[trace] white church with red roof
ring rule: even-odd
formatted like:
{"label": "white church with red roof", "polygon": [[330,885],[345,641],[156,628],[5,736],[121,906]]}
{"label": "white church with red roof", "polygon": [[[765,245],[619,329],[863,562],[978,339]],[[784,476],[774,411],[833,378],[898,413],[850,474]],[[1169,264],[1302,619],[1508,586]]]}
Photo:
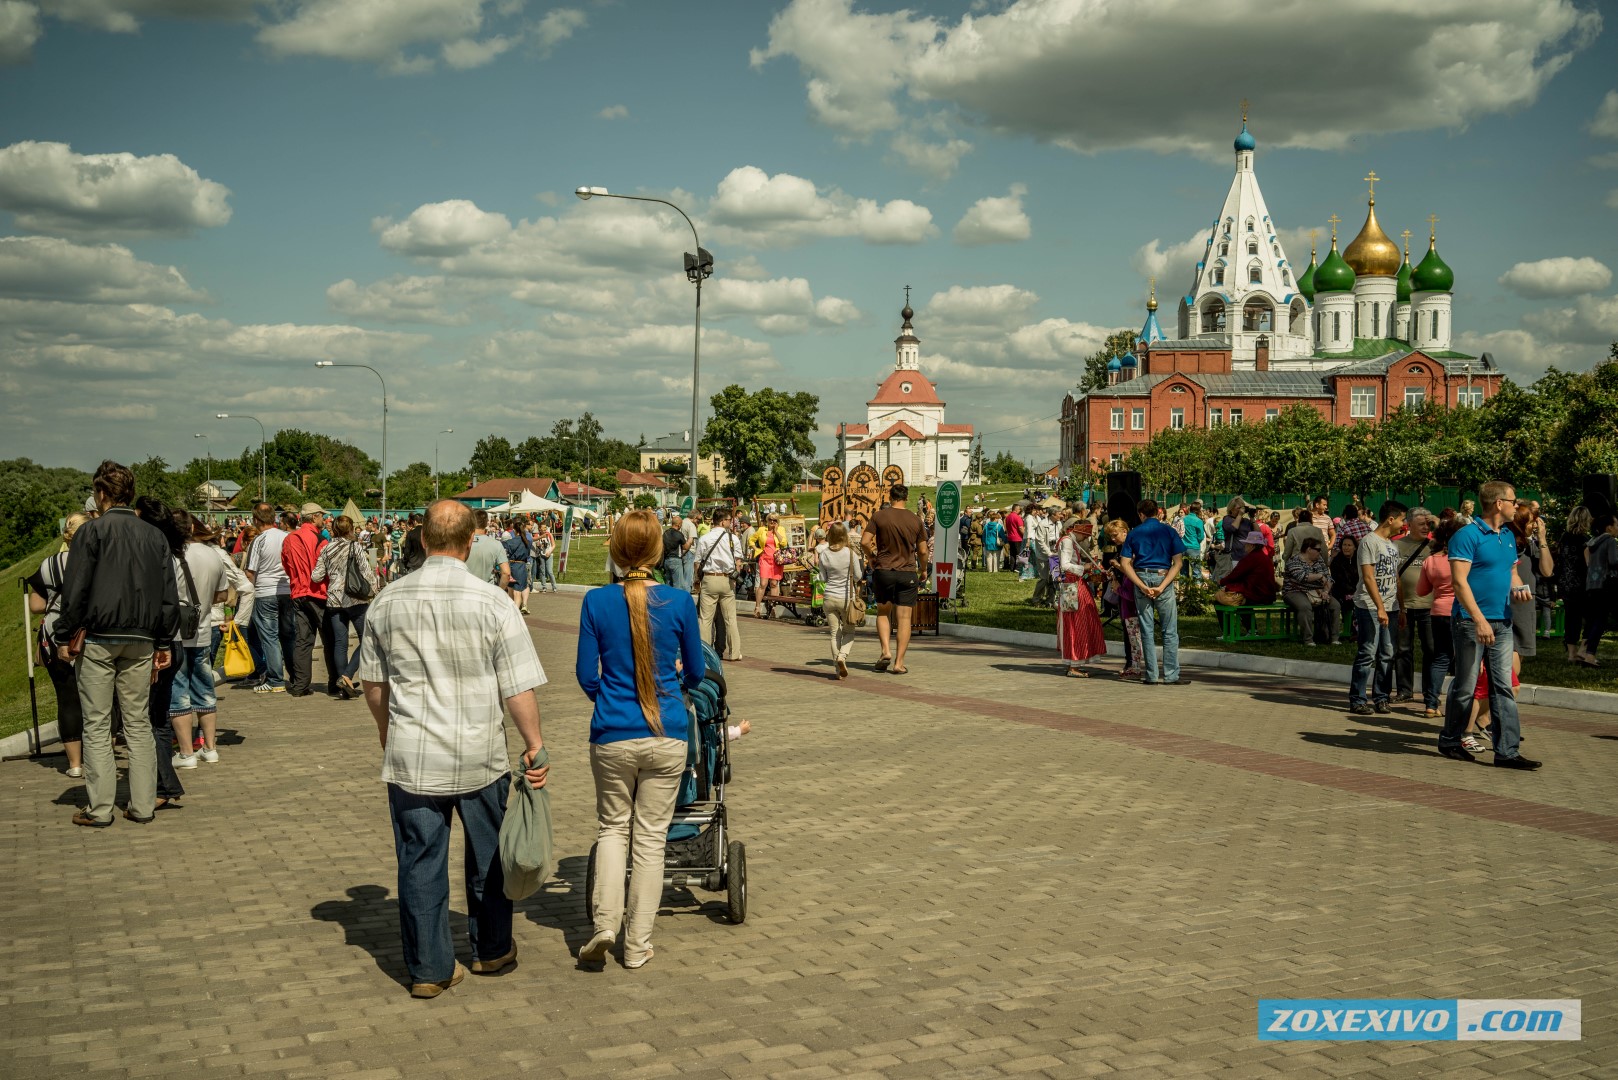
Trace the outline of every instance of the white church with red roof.
{"label": "white church with red roof", "polygon": [[895,339],[896,355],[894,368],[867,403],[867,420],[864,424],[844,423],[838,429],[838,455],[845,474],[863,462],[881,471],[891,464],[901,467],[908,483],[934,483],[944,480],[967,480],[974,430],[972,425],[945,423],[945,402],[939,397],[936,386],[920,371],[920,343],[912,324],[914,313],[908,302],[901,313],[903,319],[900,336]]}

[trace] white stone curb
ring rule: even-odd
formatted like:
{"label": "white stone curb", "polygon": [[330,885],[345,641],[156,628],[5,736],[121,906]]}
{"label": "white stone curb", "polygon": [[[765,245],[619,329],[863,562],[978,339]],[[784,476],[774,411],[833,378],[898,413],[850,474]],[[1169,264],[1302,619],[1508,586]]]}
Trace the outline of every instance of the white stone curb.
{"label": "white stone curb", "polygon": [[[1351,665],[1288,659],[1258,655],[1182,648],[1178,656],[1182,666],[1217,669],[1286,676],[1320,682],[1347,685],[1350,680]],[[1523,684],[1517,690],[1520,703],[1606,714],[1618,715],[1618,694],[1569,688]],[[1056,635],[941,622],[941,634],[947,636],[1048,650],[1054,654],[1059,648]],[[1108,655],[1122,656],[1122,642],[1108,642]]]}

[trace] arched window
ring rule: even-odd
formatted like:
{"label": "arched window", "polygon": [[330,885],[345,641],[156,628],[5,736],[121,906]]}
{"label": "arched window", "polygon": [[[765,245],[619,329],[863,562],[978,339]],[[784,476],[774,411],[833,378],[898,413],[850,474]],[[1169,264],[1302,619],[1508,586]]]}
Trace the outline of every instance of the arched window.
{"label": "arched window", "polygon": [[1229,241],[1220,243],[1219,252],[1219,256],[1228,256],[1229,252]]}
{"label": "arched window", "polygon": [[1272,244],[1272,250],[1275,258],[1279,261],[1282,257],[1282,254],[1278,244]]}
{"label": "arched window", "polygon": [[[1216,267],[1213,273],[1213,284],[1222,285],[1225,283],[1225,272],[1223,267]],[[1435,326],[1436,324],[1436,314],[1435,316]]]}
{"label": "arched window", "polygon": [[1341,336],[1341,313],[1333,312],[1333,329],[1332,336],[1334,340],[1340,340]]}
{"label": "arched window", "polygon": [[1431,326],[1431,335],[1435,340],[1438,336],[1438,313],[1435,309],[1432,313]]}
{"label": "arched window", "polygon": [[1292,334],[1304,334],[1307,323],[1307,308],[1301,298],[1295,298],[1292,302],[1289,309],[1290,316],[1289,329]]}
{"label": "arched window", "polygon": [[1249,239],[1247,243],[1247,254],[1257,256],[1259,249],[1258,241],[1255,239]]}
{"label": "arched window", "polygon": [[1255,261],[1249,265],[1248,272],[1248,279],[1249,283],[1262,283],[1262,265]]}
{"label": "arched window", "polygon": [[1244,331],[1253,332],[1270,332],[1273,328],[1273,310],[1267,300],[1255,298],[1244,305],[1243,312],[1242,327]]}
{"label": "arched window", "polygon": [[1217,297],[1213,297],[1208,300],[1202,308],[1201,327],[1201,333],[1216,333],[1224,330],[1226,319],[1226,309],[1223,300]]}
{"label": "arched window", "polygon": [[1372,329],[1371,338],[1381,338],[1381,304],[1371,304],[1372,322]]}
{"label": "arched window", "polygon": [[1253,217],[1249,216],[1246,220],[1246,231],[1250,233],[1255,231],[1255,223]]}
{"label": "arched window", "polygon": [[1290,286],[1292,283],[1289,270],[1283,269],[1282,274],[1283,284]]}

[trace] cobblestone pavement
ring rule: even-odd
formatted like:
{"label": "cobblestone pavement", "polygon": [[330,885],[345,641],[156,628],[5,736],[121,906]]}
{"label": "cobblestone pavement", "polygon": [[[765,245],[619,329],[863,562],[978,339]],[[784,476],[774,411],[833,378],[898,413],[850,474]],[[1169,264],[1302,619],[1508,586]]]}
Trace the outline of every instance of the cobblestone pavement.
{"label": "cobblestone pavement", "polygon": [[[1412,713],[1350,718],[1337,689],[1197,670],[1183,689],[1061,679],[1048,655],[946,638],[919,643],[907,678],[870,673],[875,647],[867,630],[848,683],[833,680],[823,631],[743,620],[747,660],[730,666],[733,706],[756,730],[735,747],[734,835],[748,844],[751,913],[742,927],[724,922],[720,895],[669,893],[647,969],[582,972],[571,955],[586,938],[581,889],[593,827],[586,702],[572,681],[576,597],[544,596],[529,619],[551,682],[541,695],[561,864],[554,880],[518,909],[519,966],[500,978],[471,978],[435,1001],[412,1001],[401,983],[392,850],[373,727],[362,704],[222,692],[222,762],[183,774],[187,806],[146,826],[74,829],[68,819],[82,788],[61,774],[61,759],[0,764],[0,1076],[492,1077],[515,1074],[633,1077],[1338,1077],[1618,1076],[1618,858],[1618,719],[1528,708],[1528,749],[1549,764],[1537,775],[1460,765],[1434,755],[1431,724]],[[1583,999],[1584,1040],[1536,1043],[1275,1043],[1256,1040],[1256,999],[1268,997],[1573,997]]]}

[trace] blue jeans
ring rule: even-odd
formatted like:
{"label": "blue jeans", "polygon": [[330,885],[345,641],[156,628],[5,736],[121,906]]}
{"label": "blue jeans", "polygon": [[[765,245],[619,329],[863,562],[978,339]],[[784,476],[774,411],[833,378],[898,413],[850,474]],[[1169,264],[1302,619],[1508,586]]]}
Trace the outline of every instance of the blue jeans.
{"label": "blue jeans", "polygon": [[[212,655],[206,647],[176,646],[171,664],[175,672],[168,702],[170,716],[181,716],[191,713],[208,714],[217,712],[216,696],[212,676]],[[181,753],[190,753],[190,747],[181,747]]]}
{"label": "blue jeans", "polygon": [[1366,703],[1368,687],[1376,703],[1382,704],[1388,702],[1393,686],[1393,667],[1398,611],[1388,611],[1389,622],[1386,626],[1379,623],[1375,610],[1355,606],[1353,618],[1356,632],[1357,652],[1352,670],[1349,694],[1349,705]]}
{"label": "blue jeans", "polygon": [[662,565],[665,577],[665,584],[674,588],[689,591],[690,585],[683,558],[672,558],[664,561]]}
{"label": "blue jeans", "polygon": [[271,596],[256,597],[252,615],[253,626],[258,633],[259,644],[264,658],[264,666],[261,680],[272,686],[284,686],[283,624],[292,625],[292,601],[289,597]]}
{"label": "blue jeans", "polygon": [[[325,614],[328,624],[334,659],[338,674],[353,680],[359,666],[360,652],[368,603],[336,608],[327,608]],[[354,633],[354,647],[351,655],[348,646],[348,634],[351,627]]]}
{"label": "blue jeans", "polygon": [[533,587],[537,590],[547,583],[554,589],[556,580],[552,571],[552,558],[548,556],[535,556],[533,563]]}
{"label": "blue jeans", "polygon": [[389,783],[388,798],[396,844],[400,925],[405,961],[412,983],[442,982],[453,976],[456,951],[449,924],[449,853],[451,820],[456,811],[460,815],[466,852],[464,866],[468,930],[474,959],[493,960],[511,951],[513,902],[506,898],[498,842],[510,780],[509,773],[482,789],[458,795],[417,795]]}
{"label": "blue jeans", "polygon": [[1485,648],[1478,643],[1476,623],[1456,615],[1451,622],[1453,676],[1446,700],[1444,722],[1438,741],[1441,749],[1458,748],[1466,730],[1480,669],[1486,662],[1488,677],[1488,700],[1491,718],[1490,731],[1497,759],[1518,757],[1520,724],[1515,697],[1510,693],[1513,646],[1512,622],[1505,620],[1490,620],[1495,636],[1493,644]]}
{"label": "blue jeans", "polygon": [[[1172,586],[1153,601],[1141,590],[1136,591],[1136,601],[1142,636],[1143,683],[1150,684],[1155,682],[1174,683],[1179,681],[1180,675],[1178,655],[1177,610],[1177,595]],[[1156,586],[1162,582],[1167,572],[1163,570],[1137,570],[1137,575],[1146,586]],[[1154,632],[1160,622],[1162,630],[1163,640],[1161,677],[1158,671],[1158,661]]]}

